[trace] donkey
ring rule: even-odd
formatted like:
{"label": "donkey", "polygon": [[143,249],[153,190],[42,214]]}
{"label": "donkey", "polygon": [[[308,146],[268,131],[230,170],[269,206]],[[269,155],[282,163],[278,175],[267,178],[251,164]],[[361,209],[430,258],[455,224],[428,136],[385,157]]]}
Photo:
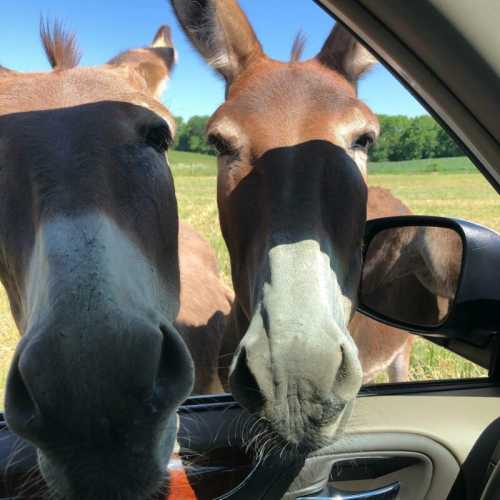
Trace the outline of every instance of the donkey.
{"label": "donkey", "polygon": [[[0,69],[0,273],[21,338],[10,368],[6,390],[5,415],[10,429],[37,447],[41,471],[49,487],[59,499],[147,499],[164,484],[166,467],[176,439],[178,406],[190,393],[194,383],[193,360],[174,323],[175,319],[188,337],[203,335],[201,324],[228,312],[229,304],[223,290],[213,299],[207,299],[202,290],[206,280],[213,289],[218,277],[204,245],[189,227],[179,228],[175,190],[165,154],[175,132],[174,119],[157,98],[174,65],[175,54],[168,26],[159,29],[150,47],[126,51],[100,67],[76,68],[79,58],[74,36],[63,32],[57,22],[53,29],[42,23],[43,45],[54,70],[47,73],[23,73]],[[198,318],[194,309],[179,303],[184,297],[202,305],[203,319]],[[209,385],[217,381],[206,364],[204,376]],[[215,335],[217,320],[208,331]],[[209,303],[220,301],[221,311]],[[178,245],[183,249],[179,264]]]}
{"label": "donkey", "polygon": [[[348,327],[355,314],[361,266],[363,234],[367,211],[367,151],[380,132],[377,118],[357,97],[357,81],[377,61],[345,30],[337,24],[318,55],[311,60],[300,62],[299,51],[295,49],[291,62],[277,62],[266,56],[249,22],[236,0],[171,0],[176,15],[189,39],[205,59],[226,81],[226,100],[212,116],[207,128],[208,140],[218,151],[218,204],[221,229],[229,251],[235,295],[232,326],[222,345],[222,357],[236,349],[230,368],[230,388],[237,399],[264,422],[272,436],[267,440],[291,453],[306,453],[330,442],[342,430],[363,380],[363,372],[357,347]],[[398,337],[389,348],[380,348],[380,363],[387,365],[406,356],[408,333],[396,331]],[[361,350],[370,325],[369,320],[361,319],[356,340]],[[370,355],[367,350],[364,363],[370,365]],[[379,344],[384,332],[376,331]]]}
{"label": "donkey", "polygon": [[366,257],[363,273],[363,279],[360,297],[368,305],[390,317],[399,318],[410,323],[428,325],[437,325],[447,316],[457,288],[460,274],[463,251],[461,238],[454,230],[441,227],[410,226],[401,228],[394,228],[382,232],[371,241]]}
{"label": "donkey", "polygon": [[[349,325],[349,331],[359,350],[359,357],[363,371],[363,384],[371,383],[380,372],[387,371],[389,382],[400,382],[408,380],[411,350],[414,340],[414,336],[405,331],[381,323],[361,314],[355,313]],[[399,215],[410,215],[411,211],[399,200],[392,195],[388,190],[377,187],[368,188],[367,219]]]}
{"label": "donkey", "polygon": [[219,394],[225,392],[219,373],[219,359],[222,343],[230,316],[231,309],[234,298],[232,292],[223,283],[220,276],[216,255],[210,245],[187,223],[180,221],[179,232],[180,300],[180,309],[174,325],[179,331],[189,350],[194,362],[195,370],[195,380],[193,390],[193,395]]}

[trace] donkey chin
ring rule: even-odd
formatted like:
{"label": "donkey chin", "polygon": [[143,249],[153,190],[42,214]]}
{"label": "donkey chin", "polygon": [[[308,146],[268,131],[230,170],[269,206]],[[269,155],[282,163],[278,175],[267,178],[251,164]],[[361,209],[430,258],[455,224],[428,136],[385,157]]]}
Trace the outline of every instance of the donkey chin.
{"label": "donkey chin", "polygon": [[333,442],[341,434],[350,415],[354,400],[362,384],[362,369],[359,361],[357,348],[345,327],[338,326],[332,315],[323,313],[332,309],[320,306],[315,308],[317,314],[309,316],[307,320],[299,317],[301,308],[297,307],[297,315],[292,322],[288,313],[286,321],[281,321],[279,315],[273,315],[271,311],[283,311],[282,307],[275,308],[283,295],[276,294],[268,287],[233,360],[230,378],[231,389],[237,400],[263,422],[268,432],[263,432],[264,442],[287,453],[304,455]]}
{"label": "donkey chin", "polygon": [[151,498],[166,488],[168,459],[174,449],[177,430],[176,414],[172,414],[166,421],[163,429],[157,429],[155,442],[145,449],[142,443],[133,450],[126,448],[118,449],[105,446],[97,453],[94,445],[87,453],[83,445],[73,454],[79,458],[75,461],[61,458],[60,450],[38,450],[38,461],[41,472],[48,486],[51,500],[93,500],[106,499],[135,500]]}

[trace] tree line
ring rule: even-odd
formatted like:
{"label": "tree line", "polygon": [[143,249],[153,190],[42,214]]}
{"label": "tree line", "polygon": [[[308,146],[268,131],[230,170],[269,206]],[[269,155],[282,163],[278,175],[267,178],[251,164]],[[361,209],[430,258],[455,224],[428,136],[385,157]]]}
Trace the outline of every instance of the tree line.
{"label": "tree line", "polygon": [[[370,149],[369,158],[372,162],[391,161],[463,156],[463,152],[448,134],[432,117],[428,116],[409,117],[401,115],[378,115],[381,129],[381,134],[376,144]],[[177,125],[177,131],[174,148],[181,151],[187,151],[205,154],[214,155],[216,151],[205,141],[205,131],[209,116],[194,116],[186,121],[180,117],[176,117]]]}

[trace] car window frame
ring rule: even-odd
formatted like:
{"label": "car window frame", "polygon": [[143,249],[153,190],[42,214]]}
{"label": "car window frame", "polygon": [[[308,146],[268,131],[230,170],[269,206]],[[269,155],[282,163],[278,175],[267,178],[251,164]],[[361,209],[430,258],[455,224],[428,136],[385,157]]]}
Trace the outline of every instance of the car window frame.
{"label": "car window frame", "polygon": [[[492,350],[492,355],[487,377],[463,379],[454,379],[413,381],[364,385],[360,390],[359,397],[367,397],[385,395],[394,395],[428,393],[456,390],[466,390],[500,386],[500,339],[496,338]],[[477,157],[450,127],[446,121],[427,102],[397,71],[394,67],[370,46],[364,40],[357,31],[353,29],[325,6],[322,0],[310,0],[321,8],[327,16],[340,23],[370,51],[374,53],[381,63],[399,82],[429,113],[463,150],[465,155],[470,159],[500,196],[500,184],[491,175]],[[217,410],[224,412],[233,408],[242,408],[230,393],[220,393],[222,394],[192,395],[179,407],[179,414],[200,413]],[[424,339],[445,348],[438,339],[426,338]],[[0,411],[0,425],[5,425],[4,411]]]}

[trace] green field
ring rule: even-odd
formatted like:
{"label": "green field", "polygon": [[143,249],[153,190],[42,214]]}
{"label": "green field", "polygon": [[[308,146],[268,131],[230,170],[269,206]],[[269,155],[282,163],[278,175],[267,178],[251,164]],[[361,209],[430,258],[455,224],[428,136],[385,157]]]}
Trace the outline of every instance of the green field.
{"label": "green field", "polygon": [[[449,173],[447,174],[468,173],[476,174],[477,170],[470,160],[465,157],[457,157],[455,158],[445,158],[422,160],[415,160],[392,162],[386,162],[372,163],[370,166],[370,173],[375,175],[382,174],[402,174]],[[216,158],[211,156],[179,151],[173,151],[169,153],[170,163],[175,175],[184,177],[189,176],[199,177],[212,176],[216,175],[217,169]]]}
{"label": "green field", "polygon": [[[453,216],[470,219],[500,231],[500,207],[497,194],[465,157],[375,164],[370,166],[369,185],[389,188],[417,214]],[[214,157],[173,151],[169,155],[175,182],[181,218],[189,222],[207,238],[217,253],[224,280],[230,284],[228,256],[218,226],[216,199],[216,162]],[[412,356],[411,378],[421,380],[441,378],[456,378],[482,376],[485,371],[419,338],[414,345]],[[17,339],[17,332],[10,316],[6,295],[0,292],[0,397],[3,401],[2,388],[4,384],[6,373]]]}
{"label": "green field", "polygon": [[453,174],[460,173],[477,173],[476,168],[468,158],[464,157],[458,157],[454,158],[445,158],[422,160],[415,160],[392,162],[381,162],[370,165],[370,172],[373,174],[406,174],[410,173],[414,174],[433,173],[449,173]]}
{"label": "green field", "polygon": [[196,153],[177,151],[171,151],[169,154],[169,162],[176,177],[214,177],[217,172],[217,165],[215,157]]}

